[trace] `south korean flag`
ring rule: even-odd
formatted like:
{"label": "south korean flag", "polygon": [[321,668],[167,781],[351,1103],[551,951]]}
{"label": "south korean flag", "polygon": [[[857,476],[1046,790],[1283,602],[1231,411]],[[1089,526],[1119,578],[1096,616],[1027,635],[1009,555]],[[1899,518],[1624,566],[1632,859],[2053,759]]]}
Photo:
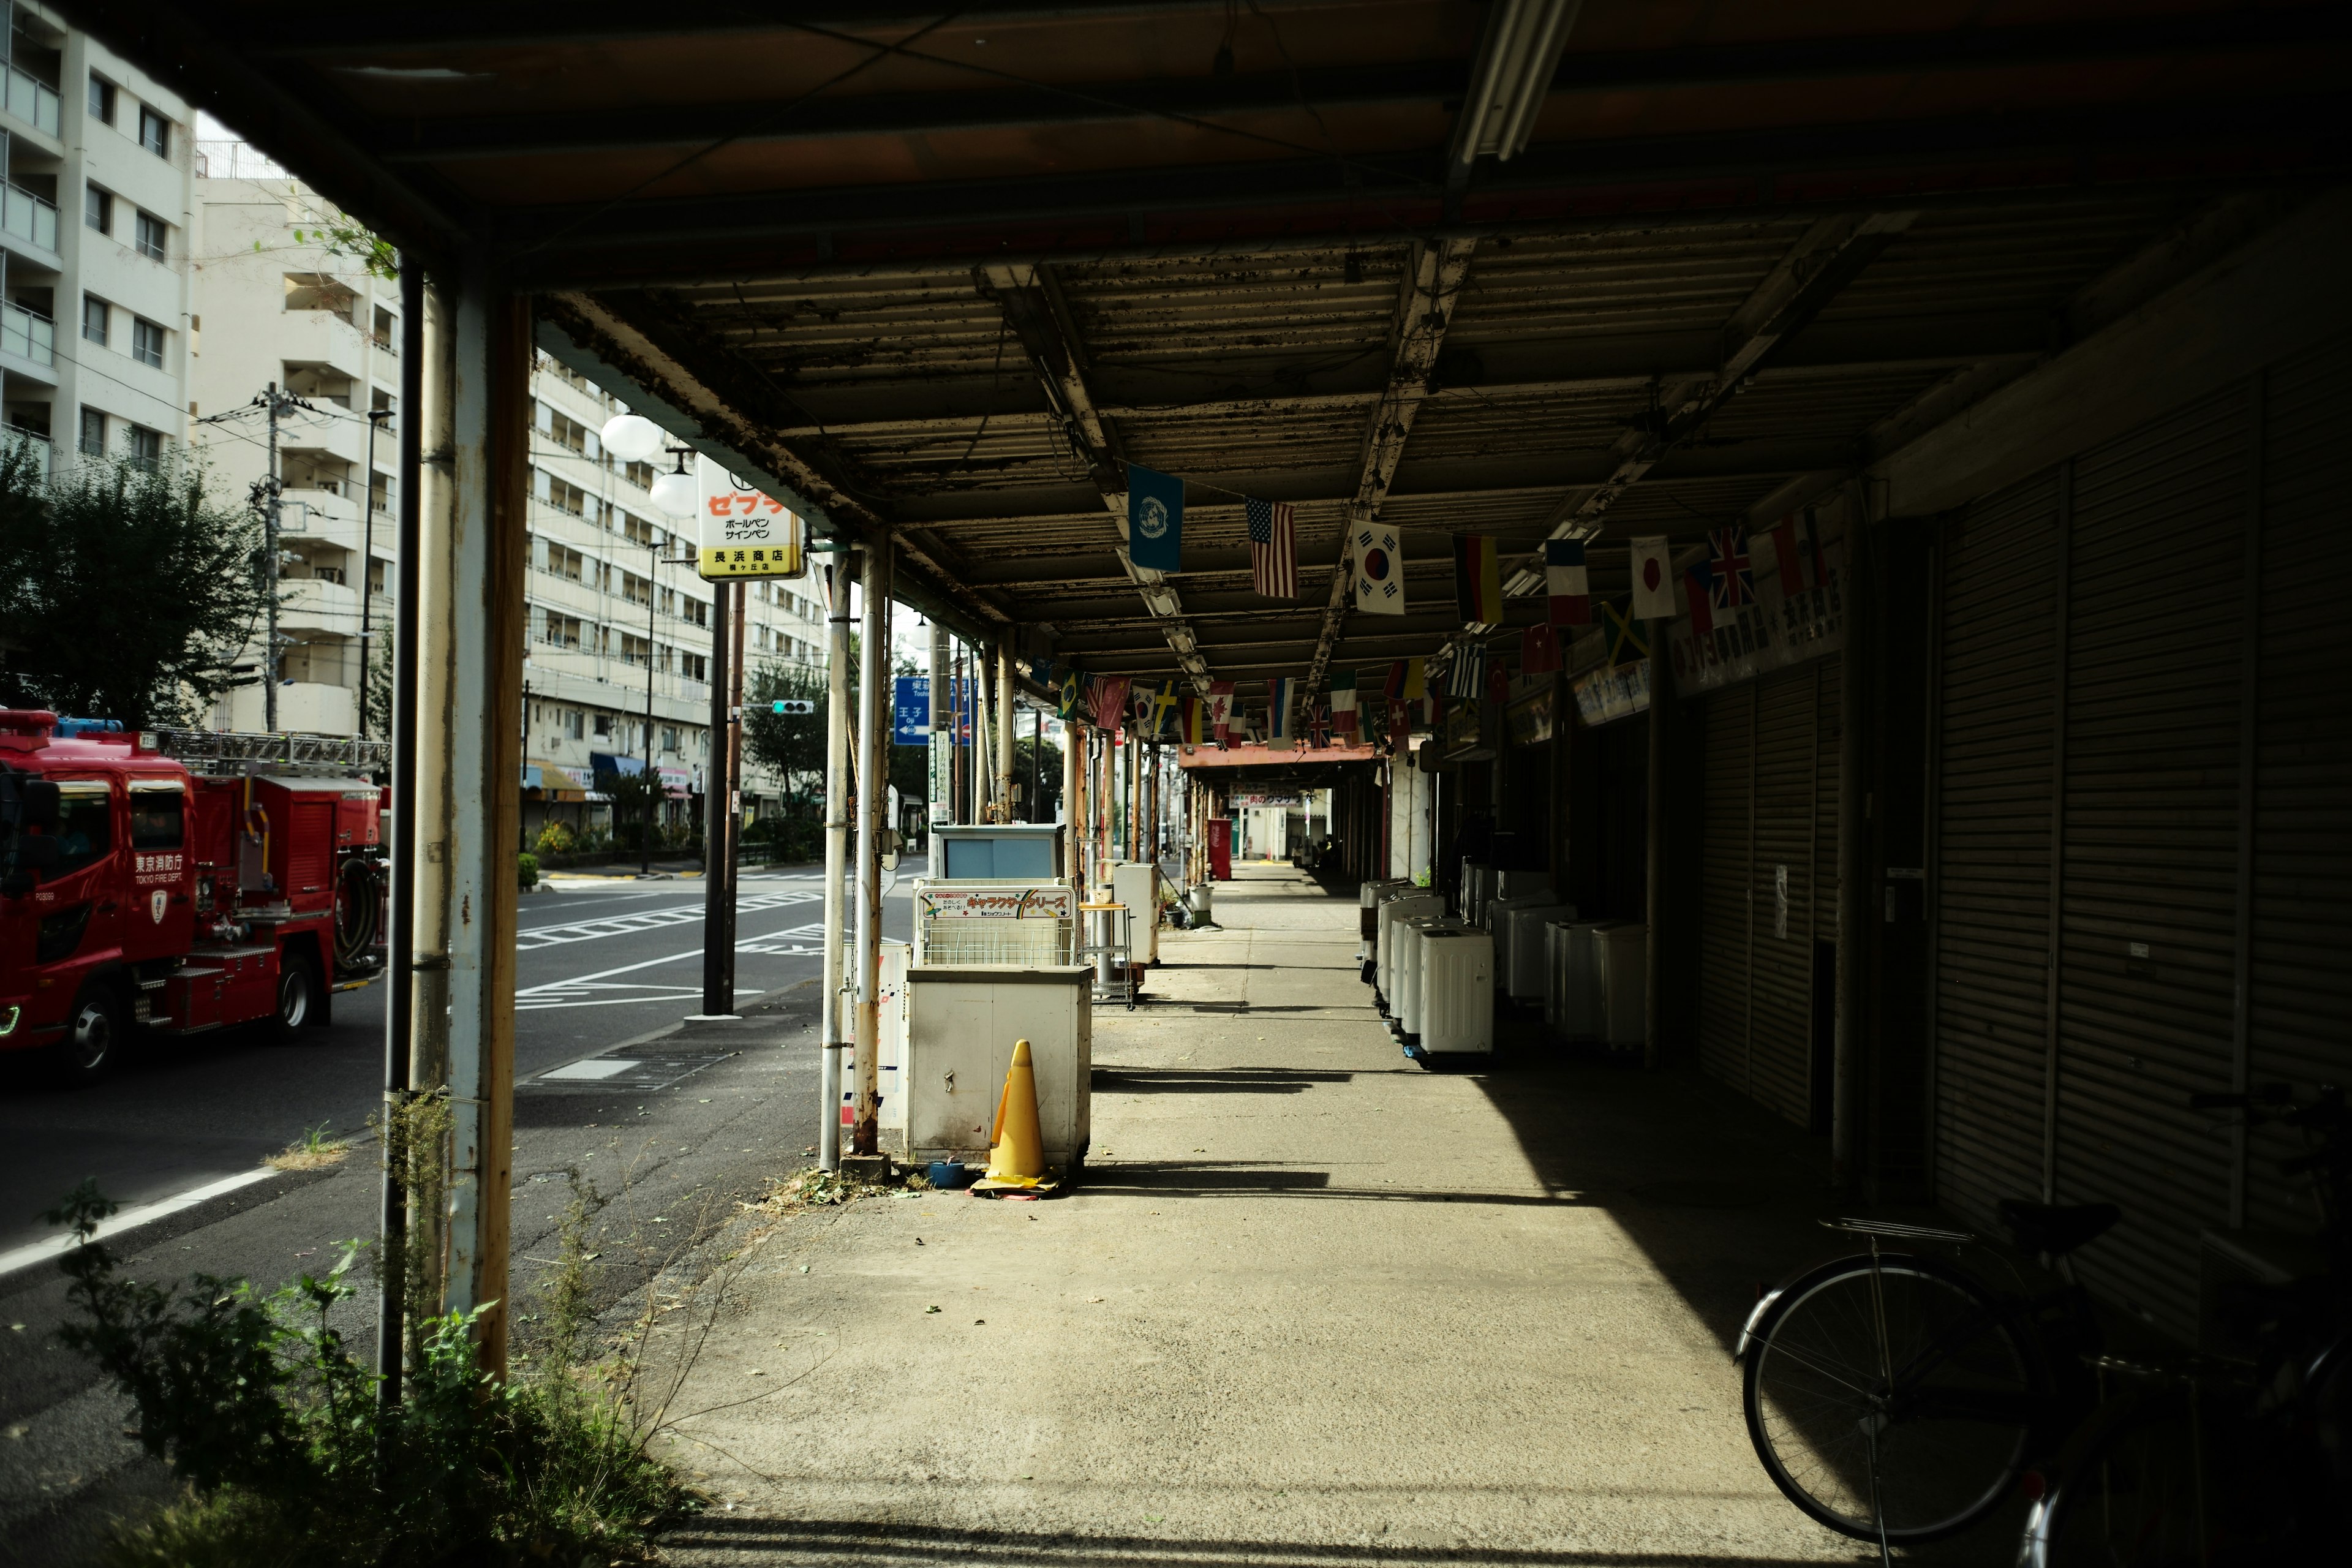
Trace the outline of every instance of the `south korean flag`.
{"label": "south korean flag", "polygon": [[1397,529],[1376,521],[1356,525],[1350,535],[1353,585],[1352,605],[1360,612],[1401,616],[1407,610],[1401,538]]}

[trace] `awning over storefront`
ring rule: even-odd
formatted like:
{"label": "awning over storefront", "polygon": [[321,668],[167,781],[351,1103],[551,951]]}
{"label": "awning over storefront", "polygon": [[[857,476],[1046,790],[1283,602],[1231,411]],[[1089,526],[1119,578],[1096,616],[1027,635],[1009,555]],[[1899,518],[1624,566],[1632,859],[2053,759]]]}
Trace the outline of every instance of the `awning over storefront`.
{"label": "awning over storefront", "polygon": [[687,769],[661,766],[658,771],[664,795],[669,798],[685,799],[691,794],[697,782],[693,773]]}
{"label": "awning over storefront", "polygon": [[550,803],[576,803],[589,799],[589,782],[566,766],[541,762],[531,762],[524,766],[523,787],[530,798]]}

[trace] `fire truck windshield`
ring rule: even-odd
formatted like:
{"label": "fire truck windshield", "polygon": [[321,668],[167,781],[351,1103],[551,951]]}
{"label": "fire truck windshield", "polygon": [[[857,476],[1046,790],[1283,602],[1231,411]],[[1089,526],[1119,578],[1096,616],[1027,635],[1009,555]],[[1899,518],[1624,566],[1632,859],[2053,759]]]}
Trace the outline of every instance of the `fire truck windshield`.
{"label": "fire truck windshield", "polygon": [[59,873],[73,871],[100,859],[111,847],[111,815],[108,787],[103,782],[59,781],[60,819],[55,834],[59,843],[60,860],[57,868]]}
{"label": "fire truck windshield", "polygon": [[130,829],[131,847],[135,850],[176,849],[183,844],[184,792],[178,782],[133,781],[130,787]]}

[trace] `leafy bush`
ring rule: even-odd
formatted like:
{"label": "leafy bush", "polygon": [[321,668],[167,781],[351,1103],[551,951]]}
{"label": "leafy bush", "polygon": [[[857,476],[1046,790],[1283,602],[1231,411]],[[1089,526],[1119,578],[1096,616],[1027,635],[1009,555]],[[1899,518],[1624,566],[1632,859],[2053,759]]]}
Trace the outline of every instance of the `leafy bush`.
{"label": "leafy bush", "polygon": [[60,1262],[81,1320],[58,1331],[63,1342],[93,1360],[135,1403],[140,1443],[189,1484],[185,1501],[117,1536],[109,1556],[117,1568],[180,1568],[279,1563],[421,1568],[456,1559],[490,1563],[640,1561],[651,1529],[686,1500],[617,1403],[563,1364],[529,1384],[499,1384],[478,1368],[473,1341],[477,1313],[451,1313],[423,1324],[399,1404],[379,1405],[376,1374],[351,1353],[331,1321],[336,1305],[355,1293],[347,1279],[362,1244],[348,1242],[324,1279],[308,1275],[260,1300],[246,1281],[199,1274],[184,1288],[122,1279],[93,1229],[114,1207],[87,1182],[47,1217],[71,1226],[81,1244]]}
{"label": "leafy bush", "polygon": [[559,856],[572,853],[577,847],[577,838],[571,826],[560,820],[549,820],[542,825],[535,842],[536,851],[542,856]]}
{"label": "leafy bush", "polygon": [[520,886],[526,889],[535,887],[540,879],[540,865],[537,857],[528,851],[518,856],[518,867]]}

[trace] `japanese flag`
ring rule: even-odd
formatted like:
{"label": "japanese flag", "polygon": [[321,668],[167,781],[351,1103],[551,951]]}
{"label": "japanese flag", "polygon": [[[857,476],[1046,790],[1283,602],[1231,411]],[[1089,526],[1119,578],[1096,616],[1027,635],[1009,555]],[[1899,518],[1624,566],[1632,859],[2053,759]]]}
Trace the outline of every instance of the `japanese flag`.
{"label": "japanese flag", "polygon": [[1632,619],[1673,619],[1677,613],[1670,560],[1670,541],[1662,535],[1631,540]]}

